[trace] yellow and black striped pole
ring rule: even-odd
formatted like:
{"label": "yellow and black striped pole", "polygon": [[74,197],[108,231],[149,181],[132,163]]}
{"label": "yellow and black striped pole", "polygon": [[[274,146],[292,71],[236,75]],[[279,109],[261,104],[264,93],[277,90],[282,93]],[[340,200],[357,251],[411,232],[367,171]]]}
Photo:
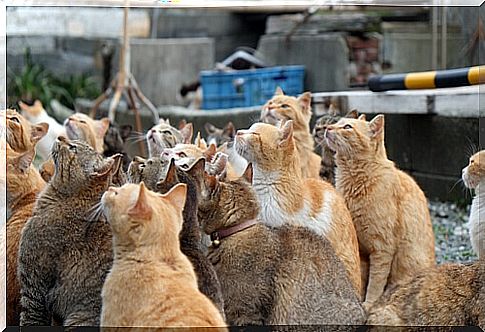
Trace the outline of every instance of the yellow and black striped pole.
{"label": "yellow and black striped pole", "polygon": [[480,84],[485,83],[485,66],[475,66],[473,67],[436,71],[419,72],[400,74],[377,75],[369,78],[368,84],[370,91],[378,92],[392,90],[421,89],[427,89],[453,87]]}

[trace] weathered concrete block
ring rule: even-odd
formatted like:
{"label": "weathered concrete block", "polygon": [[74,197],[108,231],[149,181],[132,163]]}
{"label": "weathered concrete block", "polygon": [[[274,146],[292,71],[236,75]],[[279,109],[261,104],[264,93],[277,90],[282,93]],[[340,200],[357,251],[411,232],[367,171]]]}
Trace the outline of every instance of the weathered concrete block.
{"label": "weathered concrete block", "polygon": [[[432,70],[432,37],[430,25],[424,23],[408,22],[392,23],[386,22],[382,24],[383,32],[383,60],[390,63],[393,66],[385,72],[394,73]],[[449,27],[447,38],[447,68],[467,66],[469,61],[463,55],[462,51],[467,44],[466,40],[453,27]]]}
{"label": "weathered concrete block", "polygon": [[[123,9],[114,7],[110,8],[96,7],[14,7],[12,6],[7,8],[7,17],[6,32],[7,36],[21,35],[56,36],[82,37],[86,38],[93,37],[109,37],[114,38],[122,36],[123,16]],[[148,9],[130,9],[128,23],[128,32],[130,36],[141,37],[145,37],[149,35],[150,29],[150,19],[148,13]],[[102,22],[102,28],[100,28],[100,22]]]}
{"label": "weathered concrete block", "polygon": [[139,85],[144,94],[156,105],[177,105],[178,101],[176,96],[182,84],[197,80],[201,70],[206,70],[214,68],[214,43],[212,38],[182,38],[180,39],[133,39],[130,41],[131,55],[131,70]]}
{"label": "weathered concrete block", "polygon": [[328,33],[316,35],[303,35],[293,36],[287,44],[285,36],[277,36],[265,35],[261,37],[258,46],[258,50],[272,65],[305,65],[306,69],[305,86],[305,90],[318,91],[336,91],[346,89],[349,81],[348,70],[349,63],[348,50],[343,34],[337,33]]}

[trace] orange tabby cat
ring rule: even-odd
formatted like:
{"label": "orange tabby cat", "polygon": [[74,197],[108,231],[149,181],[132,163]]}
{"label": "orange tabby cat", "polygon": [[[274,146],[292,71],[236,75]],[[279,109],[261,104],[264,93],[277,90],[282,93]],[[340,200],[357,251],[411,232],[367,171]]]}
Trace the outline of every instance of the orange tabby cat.
{"label": "orange tabby cat", "polygon": [[239,130],[236,135],[234,149],[253,166],[253,187],[256,192],[260,206],[259,218],[267,225],[277,227],[290,223],[304,226],[325,237],[330,241],[338,257],[342,260],[357,291],[361,292],[361,282],[359,252],[357,238],[350,214],[343,199],[337,191],[328,183],[318,179],[305,179],[301,176],[299,156],[295,146],[296,142],[293,138],[293,121],[289,120],[279,128],[268,124],[260,123],[253,124],[249,130]]}
{"label": "orange tabby cat", "polygon": [[293,134],[297,149],[300,159],[301,171],[303,178],[314,178],[319,179],[321,158],[318,154],[314,153],[314,142],[309,125],[312,113],[311,106],[311,92],[306,92],[297,98],[284,95],[283,91],[278,87],[273,98],[268,101],[264,106],[261,113],[261,122],[277,125],[281,121],[293,120],[294,131]]}
{"label": "orange tabby cat", "polygon": [[417,270],[435,265],[434,237],[426,197],[414,180],[407,174],[397,169],[392,161],[387,159],[384,141],[384,115],[379,115],[369,122],[365,122],[365,115],[355,119],[343,118],[335,124],[328,126],[325,135],[328,146],[336,152],[336,187],[343,195],[350,210],[356,228],[363,259],[369,258],[370,262],[366,297],[364,305],[367,309],[381,296],[385,289],[414,275]]}
{"label": "orange tabby cat", "polygon": [[32,212],[39,192],[44,188],[45,184],[38,172],[31,164],[35,156],[35,145],[32,145],[29,151],[22,153],[15,152],[7,143],[6,147],[7,151],[7,164],[6,181],[9,192],[7,203],[11,213],[6,225],[7,240],[7,324],[10,326],[18,326],[20,321],[20,287],[17,275],[17,260],[21,233],[27,220],[32,216]]}
{"label": "orange tabby cat", "polygon": [[110,187],[101,200],[105,214],[112,228],[114,257],[113,265],[105,281],[102,292],[102,304],[101,326],[122,327],[134,326],[141,327],[221,327],[226,325],[219,312],[211,301],[198,290],[197,282],[193,267],[188,259],[180,250],[179,237],[183,221],[182,212],[186,198],[186,184],[177,184],[164,196],[148,190],[143,183],[139,184],[127,184],[120,188]]}
{"label": "orange tabby cat", "polygon": [[40,123],[34,126],[19,113],[11,109],[6,109],[6,134],[7,142],[12,150],[19,152],[25,152],[31,150],[32,146],[34,145],[47,134],[49,127],[48,123]]}
{"label": "orange tabby cat", "polygon": [[98,120],[94,120],[87,115],[82,113],[75,113],[68,118],[64,123],[67,135],[70,140],[81,140],[87,142],[90,146],[94,148],[96,152],[103,153],[104,149],[104,137],[109,127],[109,119],[105,118]]}

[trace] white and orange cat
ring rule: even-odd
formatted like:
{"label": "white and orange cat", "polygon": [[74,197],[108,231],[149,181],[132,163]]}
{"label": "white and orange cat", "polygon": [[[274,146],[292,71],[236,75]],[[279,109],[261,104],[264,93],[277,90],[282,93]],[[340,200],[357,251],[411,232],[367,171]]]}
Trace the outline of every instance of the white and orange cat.
{"label": "white and orange cat", "polygon": [[435,262],[434,236],[426,197],[414,180],[407,174],[397,169],[392,161],[388,160],[384,140],[384,115],[378,115],[369,122],[365,121],[365,115],[361,115],[358,119],[343,118],[333,125],[328,125],[325,134],[327,145],[336,152],[336,188],[343,195],[351,213],[358,236],[362,260],[369,260],[368,282],[364,306],[367,310],[376,302],[386,289],[413,276],[419,269],[433,267]]}
{"label": "white and orange cat", "polygon": [[36,100],[32,106],[30,106],[20,100],[18,104],[21,109],[23,114],[29,122],[35,125],[43,122],[48,124],[48,130],[47,135],[38,142],[36,149],[37,154],[44,160],[48,159],[53,143],[56,141],[57,137],[62,135],[65,136],[65,130],[63,126],[47,113],[42,104],[39,100]]}
{"label": "white and orange cat", "polygon": [[180,251],[179,234],[182,228],[183,219],[182,214],[186,198],[187,184],[176,184],[165,196],[148,190],[143,183],[139,184],[126,184],[120,188],[110,187],[101,200],[104,212],[112,229],[114,257],[113,265],[105,281],[102,292],[101,326],[106,327],[219,327],[224,330],[225,322],[213,303],[198,290],[196,276],[192,265],[186,256]]}
{"label": "white and orange cat", "polygon": [[281,121],[292,120],[294,129],[293,134],[300,160],[301,171],[303,178],[313,178],[320,179],[319,173],[321,161],[321,157],[314,152],[314,141],[310,129],[310,120],[312,115],[311,100],[311,92],[306,92],[297,98],[290,96],[284,95],[283,91],[278,86],[274,96],[264,106],[261,113],[261,122],[277,125]]}
{"label": "white and orange cat", "polygon": [[[259,218],[269,226],[278,227],[288,224],[304,226],[325,237],[330,241],[337,255],[343,262],[349,274],[350,279],[358,292],[361,293],[361,281],[359,252],[357,238],[350,214],[341,195],[328,183],[321,180],[302,177],[299,156],[293,136],[293,121],[291,120],[278,127],[262,123],[253,124],[248,130],[240,130],[236,133],[234,148],[241,155],[253,166],[253,186],[260,205]],[[318,174],[319,163],[316,167]]]}
{"label": "white and orange cat", "polygon": [[470,157],[468,166],[463,169],[462,174],[462,178],[464,183],[467,188],[475,190],[475,197],[473,198],[469,220],[468,226],[473,250],[477,254],[479,258],[485,258],[485,150],[481,150]]}

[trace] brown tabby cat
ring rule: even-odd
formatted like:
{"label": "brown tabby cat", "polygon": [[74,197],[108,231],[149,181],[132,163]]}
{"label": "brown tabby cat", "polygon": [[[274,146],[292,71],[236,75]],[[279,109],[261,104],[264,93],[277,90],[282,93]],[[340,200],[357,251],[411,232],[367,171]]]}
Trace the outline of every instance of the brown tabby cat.
{"label": "brown tabby cat", "polygon": [[18,326],[20,319],[20,287],[17,275],[17,260],[21,233],[27,220],[31,217],[37,197],[45,185],[37,170],[31,164],[35,156],[35,145],[31,146],[31,150],[23,153],[16,152],[7,144],[7,170],[6,174],[7,186],[9,193],[7,203],[11,213],[6,225],[7,245],[7,325],[12,326]]}
{"label": "brown tabby cat", "polygon": [[170,125],[169,119],[165,120],[161,119],[159,123],[151,128],[146,135],[146,139],[148,147],[150,157],[159,157],[165,148],[172,148],[179,143],[190,144],[192,139],[193,133],[193,127],[191,123],[185,124],[182,128],[178,129],[175,128]]}
{"label": "brown tabby cat", "polygon": [[50,325],[52,319],[66,326],[98,326],[101,309],[101,291],[104,279],[112,263],[112,235],[108,224],[98,221],[95,211],[102,195],[111,183],[112,174],[119,162],[111,158],[105,159],[83,141],[71,141],[61,136],[53,146],[52,157],[55,163],[55,171],[54,176],[40,195],[35,206],[32,217],[26,224],[22,234],[19,251],[18,270],[21,289],[21,299],[22,311],[20,321],[21,325]]}
{"label": "brown tabby cat", "polygon": [[366,324],[373,325],[424,326],[480,326],[483,330],[485,326],[485,260],[480,260],[467,265],[457,264],[446,264],[422,270],[407,283],[388,289],[371,310]]}
{"label": "brown tabby cat", "polygon": [[212,261],[221,282],[227,320],[230,325],[333,324],[363,324],[365,316],[356,292],[346,275],[344,266],[338,258],[327,240],[304,227],[286,225],[276,228],[269,227],[258,220],[259,209],[257,196],[244,178],[235,181],[221,182],[215,177],[204,174],[204,166],[190,170],[192,176],[200,186],[199,217],[204,231],[212,236],[213,244],[209,249],[208,257]]}
{"label": "brown tabby cat", "polygon": [[[317,145],[321,147],[322,151],[322,158],[320,170],[320,177],[325,180],[335,185],[335,162],[334,158],[335,152],[330,149],[326,143],[324,135],[326,129],[328,125],[334,124],[339,121],[342,117],[337,114],[335,108],[330,108],[331,113],[324,115],[317,120],[315,125],[313,129],[313,136]],[[344,117],[358,119],[358,114],[357,110],[352,110]]]}
{"label": "brown tabby cat", "polygon": [[[91,146],[96,152],[103,153],[104,151],[104,137],[110,126],[110,122],[108,118],[104,118],[99,120],[94,120],[87,115],[82,113],[75,113],[65,120],[64,125],[67,137],[72,140],[80,140],[85,142]],[[41,166],[39,170],[42,177],[46,182],[49,182],[54,172],[54,164],[52,159],[47,159]]]}
{"label": "brown tabby cat", "polygon": [[319,174],[321,159],[314,151],[314,141],[311,134],[309,125],[312,113],[311,104],[311,92],[306,92],[297,98],[284,95],[283,91],[278,87],[273,98],[268,101],[264,106],[261,113],[261,121],[269,124],[276,125],[281,121],[293,120],[294,129],[294,138],[300,159],[301,173],[303,178],[319,178]]}
{"label": "brown tabby cat", "polygon": [[260,207],[259,217],[267,226],[278,227],[288,224],[303,226],[312,230],[317,234],[326,237],[332,245],[337,255],[342,261],[348,272],[350,279],[357,290],[361,292],[361,279],[359,253],[357,238],[350,214],[341,195],[327,182],[317,179],[305,179],[301,177],[299,156],[295,146],[296,142],[293,138],[293,123],[290,119],[280,129],[269,124],[259,123],[254,124],[247,130],[239,130],[236,135],[235,144],[235,150],[253,165],[253,185]]}
{"label": "brown tabby cat", "polygon": [[196,277],[191,263],[180,250],[179,237],[183,222],[182,211],[186,198],[186,184],[178,184],[165,195],[160,195],[146,189],[143,182],[139,185],[129,183],[120,188],[110,187],[102,198],[103,209],[113,233],[114,263],[103,285],[102,296],[103,302],[101,318],[101,326],[124,327],[221,327],[226,325],[219,312],[209,299],[198,290]]}
{"label": "brown tabby cat", "polygon": [[333,125],[328,126],[325,135],[328,146],[336,152],[336,187],[342,193],[351,212],[356,228],[363,260],[370,260],[366,298],[364,305],[368,309],[382,294],[385,289],[414,275],[417,270],[431,267],[435,265],[434,237],[426,197],[414,180],[408,175],[396,168],[393,162],[387,158],[384,142],[384,115],[379,115],[369,122],[365,121],[363,114],[359,119],[343,118]]}

